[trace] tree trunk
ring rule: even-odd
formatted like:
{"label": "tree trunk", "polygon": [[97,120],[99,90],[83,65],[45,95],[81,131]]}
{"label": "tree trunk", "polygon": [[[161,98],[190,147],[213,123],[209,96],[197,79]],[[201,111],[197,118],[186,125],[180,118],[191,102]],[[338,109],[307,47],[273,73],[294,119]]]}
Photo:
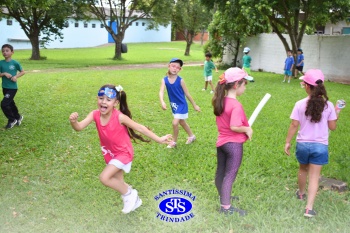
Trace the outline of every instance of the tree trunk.
{"label": "tree trunk", "polygon": [[188,56],[190,55],[190,48],[193,42],[194,35],[192,34],[194,33],[190,33],[188,32],[186,39],[186,47],[185,54],[183,55]]}
{"label": "tree trunk", "polygon": [[[233,62],[232,67],[238,67],[237,64],[239,50],[240,44],[240,39],[237,39],[235,45],[235,49]],[[243,64],[242,65],[243,67]]]}
{"label": "tree trunk", "polygon": [[40,60],[41,57],[40,56],[39,40],[39,36],[31,36],[29,37],[32,47],[32,53],[30,59],[31,60]]}
{"label": "tree trunk", "polygon": [[122,42],[123,39],[121,38],[120,33],[116,35],[114,33],[112,36],[115,42],[115,51],[113,59],[116,60],[121,60],[122,58],[122,54],[121,50]]}

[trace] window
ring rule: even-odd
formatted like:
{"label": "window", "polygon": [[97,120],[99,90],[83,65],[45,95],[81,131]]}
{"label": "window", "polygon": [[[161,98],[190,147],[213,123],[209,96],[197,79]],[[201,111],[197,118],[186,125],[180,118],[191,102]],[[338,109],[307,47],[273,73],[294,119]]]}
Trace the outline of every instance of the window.
{"label": "window", "polygon": [[132,26],[132,23],[130,23],[130,26]]}
{"label": "window", "polygon": [[64,27],[68,28],[69,26],[69,22],[65,22],[64,25]]}
{"label": "window", "polygon": [[104,28],[104,25],[102,24],[100,24],[100,28]]}
{"label": "window", "polygon": [[140,23],[136,22],[136,26],[138,26],[138,24]]}
{"label": "window", "polygon": [[7,20],[7,25],[12,25],[12,20],[7,19],[9,20]]}
{"label": "window", "polygon": [[84,28],[88,28],[88,23],[84,23]]}
{"label": "window", "polygon": [[342,30],[342,34],[350,34],[350,27],[343,27]]}
{"label": "window", "polygon": [[142,26],[145,26],[145,23],[143,21]]}
{"label": "window", "polygon": [[92,28],[96,28],[96,24],[92,24]]}
{"label": "window", "polygon": [[75,27],[79,27],[79,23],[76,22],[75,25]]}

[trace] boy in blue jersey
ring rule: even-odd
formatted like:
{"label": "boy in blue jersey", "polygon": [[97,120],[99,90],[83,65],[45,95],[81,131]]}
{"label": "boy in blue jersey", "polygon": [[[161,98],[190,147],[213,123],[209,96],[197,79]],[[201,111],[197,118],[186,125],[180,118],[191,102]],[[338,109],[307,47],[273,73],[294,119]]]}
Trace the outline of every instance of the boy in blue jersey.
{"label": "boy in blue jersey", "polygon": [[24,70],[18,62],[12,59],[12,54],[13,56],[14,51],[12,46],[8,44],[4,44],[2,47],[2,54],[5,59],[0,61],[0,75],[2,78],[2,86],[4,98],[1,102],[1,108],[8,120],[8,122],[5,128],[10,129],[16,125],[20,125],[23,119],[23,116],[19,114],[17,107],[14,101],[14,98],[18,90],[17,79],[25,74]]}
{"label": "boy in blue jersey", "polygon": [[289,84],[291,79],[294,62],[294,59],[292,55],[292,51],[290,50],[288,50],[287,53],[287,57],[285,61],[284,72],[284,76],[285,74],[283,82],[285,82],[288,77],[288,82]]}
{"label": "boy in blue jersey", "polygon": [[185,97],[190,101],[196,111],[200,112],[200,107],[195,103],[188,90],[186,86],[184,81],[178,74],[181,70],[183,65],[183,61],[177,58],[172,58],[168,66],[167,76],[162,79],[160,89],[159,95],[162,109],[165,110],[167,109],[166,104],[164,101],[164,91],[166,87],[173,115],[174,118],[172,122],[173,128],[173,142],[167,146],[170,148],[175,148],[176,146],[179,130],[179,125],[181,125],[184,129],[188,135],[187,139],[186,144],[190,144],[195,141],[196,137],[195,137],[186,121],[188,117],[188,105]]}

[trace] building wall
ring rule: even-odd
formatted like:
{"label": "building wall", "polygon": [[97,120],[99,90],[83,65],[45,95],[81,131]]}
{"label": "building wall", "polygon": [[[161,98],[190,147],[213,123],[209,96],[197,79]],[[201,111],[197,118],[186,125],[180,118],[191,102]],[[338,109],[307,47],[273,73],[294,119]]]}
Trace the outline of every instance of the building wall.
{"label": "building wall", "polygon": [[[350,84],[349,62],[350,58],[350,36],[342,35],[338,36],[316,35],[304,35],[301,47],[303,49],[305,61],[304,71],[313,68],[321,69],[325,75],[326,79],[336,82],[346,83]],[[249,39],[246,44],[242,47],[240,53],[242,56],[238,59],[241,61],[243,54],[243,48],[247,46],[251,49],[250,54],[252,58],[251,69],[255,71],[261,70],[274,73],[283,74],[284,63],[286,58],[286,53],[282,43],[276,34],[260,34],[260,35]],[[223,62],[228,64],[232,62],[233,56],[229,54],[225,54],[223,58]],[[289,36],[284,34],[285,38],[289,38]]]}
{"label": "building wall", "polygon": [[[69,24],[68,28],[64,28],[62,31],[64,37],[62,42],[58,39],[55,40],[46,45],[46,48],[68,48],[91,47],[97,46],[108,43],[108,33],[98,20],[93,20],[86,22],[81,21],[77,22],[73,19],[68,21]],[[131,27],[127,29],[123,43],[152,42],[171,42],[171,26],[165,27],[160,27],[159,30],[145,30],[146,26],[142,26],[142,22],[147,23],[147,20],[141,21],[137,27],[134,22]],[[3,18],[0,22],[0,44],[10,43],[12,45],[17,49],[31,49],[31,45],[27,37],[16,20],[12,19],[12,26],[7,25],[7,20]],[[75,27],[75,23],[79,23],[79,27]],[[85,22],[88,27],[83,27]],[[91,28],[93,24],[95,24],[95,28]]]}
{"label": "building wall", "polygon": [[[185,40],[185,39],[182,33],[178,32],[177,31],[175,39],[176,41],[180,41]],[[208,41],[209,37],[209,33],[207,32],[205,32],[203,36],[203,40],[204,42]],[[201,33],[198,33],[193,39],[193,41],[201,41]]]}

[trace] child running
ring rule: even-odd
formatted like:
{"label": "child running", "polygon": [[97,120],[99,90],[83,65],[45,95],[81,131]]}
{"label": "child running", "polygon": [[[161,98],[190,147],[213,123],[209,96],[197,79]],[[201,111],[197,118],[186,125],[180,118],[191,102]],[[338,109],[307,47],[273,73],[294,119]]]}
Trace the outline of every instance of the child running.
{"label": "child running", "polygon": [[212,54],[208,52],[208,53],[205,54],[205,61],[203,67],[204,65],[204,73],[205,85],[202,91],[206,91],[209,83],[211,89],[210,94],[214,93],[214,87],[212,83],[212,71],[214,68],[217,73],[219,71],[212,60]]}
{"label": "child running", "polygon": [[303,52],[301,48],[300,47],[297,51],[297,60],[295,72],[295,78],[297,78],[299,72],[303,75],[304,75],[303,71],[304,63],[304,57]]}
{"label": "child running", "polygon": [[2,47],[2,54],[5,59],[0,61],[0,75],[2,78],[2,86],[4,98],[1,102],[1,108],[8,121],[7,125],[4,127],[7,129],[11,129],[16,125],[20,125],[23,119],[23,115],[20,115],[17,107],[14,100],[16,94],[18,90],[18,86],[17,82],[19,78],[25,74],[25,73],[20,63],[12,59],[12,55],[14,54],[14,50],[12,45],[8,44],[4,44]]}
{"label": "child running", "polygon": [[243,51],[244,55],[242,59],[243,61],[243,70],[249,75],[251,75],[251,68],[250,70],[251,65],[251,61],[252,59],[250,55],[249,56],[250,49],[249,47],[245,47]]}
{"label": "child running", "polygon": [[252,138],[253,131],[249,124],[243,108],[237,97],[243,94],[246,88],[247,80],[251,81],[254,79],[241,69],[236,67],[227,69],[224,74],[220,76],[220,80],[216,87],[215,93],[212,100],[212,103],[216,117],[216,122],[219,134],[216,142],[217,152],[217,167],[216,171],[215,184],[220,197],[221,206],[220,213],[231,214],[236,211],[242,215],[246,215],[246,212],[231,206],[231,195],[233,182],[235,181],[237,173],[241,164],[243,153],[243,143]]}
{"label": "child running", "polygon": [[329,102],[326,90],[324,84],[324,76],[321,70],[315,69],[310,69],[300,78],[308,96],[305,98],[296,102],[290,117],[292,121],[290,125],[286,139],[284,152],[289,156],[290,155],[291,141],[297,131],[296,144],[296,157],[299,163],[298,180],[298,189],[296,192],[297,199],[306,200],[306,184],[308,179],[307,201],[305,209],[303,213],[305,217],[312,217],[316,215],[313,205],[319,185],[318,184],[321,171],[323,165],[328,164],[328,146],[329,130],[336,130],[336,122],[338,117],[333,104]]}
{"label": "child running", "polygon": [[178,74],[181,70],[183,65],[183,61],[177,58],[172,58],[168,66],[167,76],[161,80],[159,95],[161,106],[163,110],[167,109],[166,105],[164,101],[164,91],[166,87],[173,115],[174,118],[172,122],[173,128],[173,141],[166,148],[175,148],[177,144],[178,135],[179,131],[179,125],[181,125],[188,135],[187,139],[186,144],[190,144],[194,142],[196,138],[186,121],[188,117],[188,106],[185,96],[190,101],[196,111],[200,112],[200,108],[195,102],[191,96],[186,86],[184,81]]}
{"label": "child running", "polygon": [[[81,131],[94,121],[99,135],[101,148],[106,164],[106,166],[100,175],[100,181],[106,186],[111,188],[120,193],[124,203],[122,212],[126,214],[138,208],[142,204],[142,200],[139,198],[137,190],[133,188],[124,181],[124,172],[129,173],[131,168],[134,152],[130,139],[137,139],[146,142],[150,142],[134,132],[137,131],[159,143],[167,144],[170,143],[171,135],[159,137],[144,126],[134,122],[131,118],[131,114],[126,101],[126,95],[121,86],[116,87],[113,85],[103,85],[97,93],[97,105],[98,109],[90,112],[82,121],[78,122],[78,112],[72,113],[69,118],[72,128],[77,131]],[[119,110],[115,109],[119,104]]]}

